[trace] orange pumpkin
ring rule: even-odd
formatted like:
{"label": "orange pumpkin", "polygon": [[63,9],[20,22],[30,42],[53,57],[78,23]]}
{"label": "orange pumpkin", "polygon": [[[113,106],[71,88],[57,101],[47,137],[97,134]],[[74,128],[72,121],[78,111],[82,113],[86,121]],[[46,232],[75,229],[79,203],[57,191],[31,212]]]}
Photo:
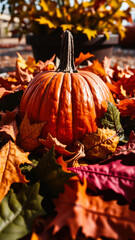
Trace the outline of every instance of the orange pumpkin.
{"label": "orange pumpkin", "polygon": [[54,137],[56,137],[61,143],[66,144],[72,144],[74,141],[82,139],[86,133],[92,132],[96,131],[98,124],[98,118],[102,117],[104,113],[107,109],[107,100],[114,103],[111,93],[105,83],[98,76],[91,72],[85,71],[77,71],[74,64],[74,59],[73,38],[71,33],[67,30],[63,33],[61,54],[60,61],[60,65],[56,71],[47,71],[39,73],[29,84],[22,97],[20,107],[21,119],[27,110],[28,117],[31,123],[38,122],[46,122],[41,134],[41,138],[46,138],[48,132]]}

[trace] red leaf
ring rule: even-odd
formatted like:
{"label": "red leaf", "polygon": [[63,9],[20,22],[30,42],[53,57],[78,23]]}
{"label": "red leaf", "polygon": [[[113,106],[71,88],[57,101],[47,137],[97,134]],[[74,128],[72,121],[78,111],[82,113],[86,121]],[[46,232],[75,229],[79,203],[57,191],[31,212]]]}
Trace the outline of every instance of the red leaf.
{"label": "red leaf", "polygon": [[102,162],[102,165],[98,164],[93,165],[83,166],[75,168],[67,168],[70,170],[78,174],[81,180],[85,177],[86,178],[88,183],[88,188],[92,184],[99,189],[102,190],[112,189],[115,192],[124,196],[128,201],[132,201],[135,197],[135,134],[132,132],[130,136],[129,142],[123,146],[119,147],[116,152],[113,156],[109,158],[109,163],[105,162],[104,165]]}

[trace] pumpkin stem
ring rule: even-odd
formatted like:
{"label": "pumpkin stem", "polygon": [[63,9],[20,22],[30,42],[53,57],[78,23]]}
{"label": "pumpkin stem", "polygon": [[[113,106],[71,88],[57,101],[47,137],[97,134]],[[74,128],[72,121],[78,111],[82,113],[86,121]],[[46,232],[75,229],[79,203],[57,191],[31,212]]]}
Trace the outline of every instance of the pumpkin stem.
{"label": "pumpkin stem", "polygon": [[74,61],[74,44],[73,37],[70,31],[68,30],[67,30],[63,32],[62,37],[62,42],[60,56],[60,64],[57,70],[55,71],[60,72],[66,72],[64,73],[68,72],[71,73],[78,72],[75,66]]}

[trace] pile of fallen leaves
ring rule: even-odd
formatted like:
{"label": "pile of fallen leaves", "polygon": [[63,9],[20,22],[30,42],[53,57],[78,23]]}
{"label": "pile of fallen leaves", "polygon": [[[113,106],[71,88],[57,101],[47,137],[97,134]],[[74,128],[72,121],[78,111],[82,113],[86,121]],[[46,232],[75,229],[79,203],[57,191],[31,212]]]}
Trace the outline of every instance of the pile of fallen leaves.
{"label": "pile of fallen leaves", "polygon": [[[114,97],[116,104],[114,105],[109,102],[107,111],[101,119],[101,128],[98,128],[97,132],[86,135],[82,142],[76,142],[72,149],[67,146],[62,144],[55,138],[53,138],[49,133],[46,139],[40,139],[40,133],[45,123],[37,123],[31,124],[26,114],[20,123],[19,105],[23,92],[33,77],[41,71],[54,70],[58,67],[54,64],[55,55],[51,59],[45,62],[40,61],[36,63],[34,58],[29,57],[26,62],[18,52],[15,72],[10,72],[0,76],[0,189],[0,240],[17,240],[15,239],[44,240],[99,239],[135,239],[135,132],[135,70],[126,65],[123,70],[117,64],[112,67],[110,59],[106,58],[101,63],[97,60],[90,62],[91,54],[80,54],[79,58],[75,59],[76,67],[80,70],[92,71],[100,76],[110,89]],[[87,64],[81,65],[84,60]],[[27,130],[24,135],[24,128]]]}

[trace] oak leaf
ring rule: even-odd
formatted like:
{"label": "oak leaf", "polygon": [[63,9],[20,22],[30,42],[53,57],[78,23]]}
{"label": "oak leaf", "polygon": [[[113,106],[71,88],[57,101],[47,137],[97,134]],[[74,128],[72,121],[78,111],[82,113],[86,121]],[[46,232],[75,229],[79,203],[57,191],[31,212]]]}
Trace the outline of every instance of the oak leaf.
{"label": "oak leaf", "polygon": [[41,145],[39,141],[38,142],[38,138],[40,135],[41,131],[45,124],[45,122],[39,123],[30,124],[30,122],[27,115],[27,112],[26,112],[22,121],[19,128],[19,132],[17,140],[17,144],[18,144],[20,148],[22,148],[26,151],[31,151],[38,147],[40,145]]}
{"label": "oak leaf", "polygon": [[0,149],[0,159],[1,157],[0,166],[0,190],[1,188],[0,195],[0,202],[5,195],[6,195],[9,190],[11,184],[15,182],[20,182],[24,183],[28,182],[25,177],[25,176],[21,174],[21,169],[20,171],[19,165],[25,163],[31,164],[31,160],[30,162],[27,157],[29,153],[25,153],[18,148],[12,141],[10,141]]}
{"label": "oak leaf", "polygon": [[117,145],[119,142],[119,138],[116,134],[116,131],[113,130],[108,128],[101,128],[103,129],[98,128],[97,131],[98,132],[90,133],[88,134],[84,137],[83,142],[85,149],[86,157],[91,160],[99,159],[103,159],[107,157],[110,154],[115,152]]}
{"label": "oak leaf", "polygon": [[69,185],[65,185],[65,190],[63,194],[60,194],[58,199],[53,200],[55,204],[55,209],[57,213],[56,217],[52,221],[47,228],[54,226],[53,234],[55,234],[66,225],[69,226],[72,239],[76,239],[77,234],[80,228],[82,229],[82,233],[84,233],[86,237],[91,237],[95,238],[103,236],[109,238],[119,239],[125,238],[123,239],[133,238],[135,234],[135,213],[129,209],[129,205],[124,205],[122,206],[118,205],[116,201],[103,201],[102,197],[96,196],[91,196],[87,195],[86,191],[87,187],[86,180],[83,185],[78,181],[74,181],[70,180]]}

